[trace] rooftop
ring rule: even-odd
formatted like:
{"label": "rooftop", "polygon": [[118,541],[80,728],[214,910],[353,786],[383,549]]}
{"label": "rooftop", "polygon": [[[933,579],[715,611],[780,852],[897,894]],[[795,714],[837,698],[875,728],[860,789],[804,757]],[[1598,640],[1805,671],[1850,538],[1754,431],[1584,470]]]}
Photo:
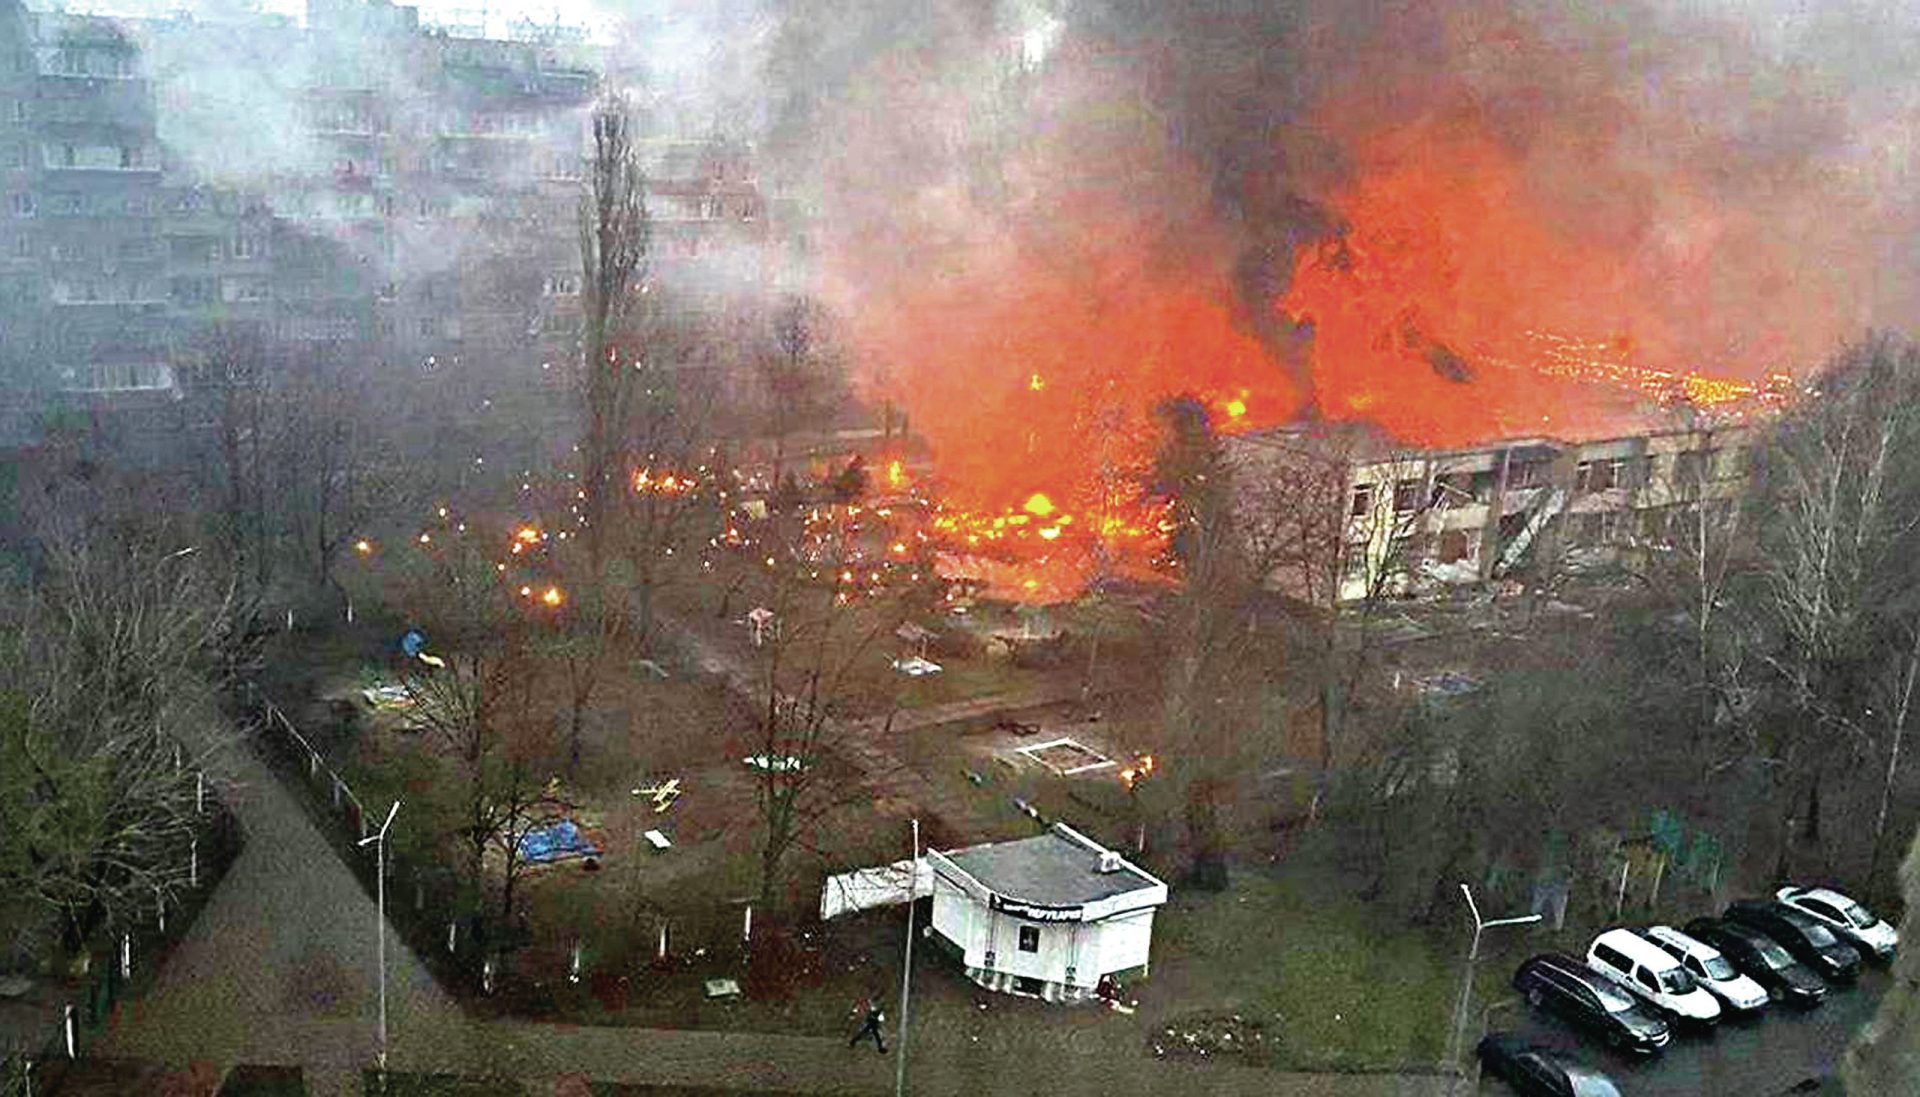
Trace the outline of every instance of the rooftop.
{"label": "rooftop", "polygon": [[1044,906],[1068,906],[1091,903],[1158,885],[1156,880],[1124,861],[1118,871],[1103,873],[1098,870],[1101,851],[1096,844],[1058,826],[1043,834],[1013,841],[984,844],[946,853],[947,858],[990,890],[1002,896]]}

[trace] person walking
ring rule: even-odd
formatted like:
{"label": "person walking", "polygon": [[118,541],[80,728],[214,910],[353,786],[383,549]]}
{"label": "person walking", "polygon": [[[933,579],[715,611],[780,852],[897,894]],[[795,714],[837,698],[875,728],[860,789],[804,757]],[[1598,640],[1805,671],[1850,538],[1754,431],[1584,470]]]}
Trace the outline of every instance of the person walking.
{"label": "person walking", "polygon": [[849,1048],[853,1048],[870,1035],[874,1042],[879,1053],[884,1054],[886,1050],[881,1029],[885,1019],[884,1014],[877,1001],[870,997],[861,1000],[855,1007],[854,1013],[863,1017],[863,1024],[849,1040]]}

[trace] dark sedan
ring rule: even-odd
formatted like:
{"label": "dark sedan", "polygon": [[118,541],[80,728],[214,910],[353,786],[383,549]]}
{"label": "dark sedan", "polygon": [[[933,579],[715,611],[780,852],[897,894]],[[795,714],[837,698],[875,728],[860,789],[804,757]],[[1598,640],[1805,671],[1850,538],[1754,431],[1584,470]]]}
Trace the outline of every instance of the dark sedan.
{"label": "dark sedan", "polygon": [[1512,1033],[1495,1033],[1482,1038],[1476,1050],[1486,1072],[1503,1079],[1519,1093],[1533,1097],[1619,1097],[1619,1091],[1609,1078],[1563,1054]]}
{"label": "dark sedan", "polygon": [[1827,985],[1811,970],[1796,960],[1777,942],[1762,932],[1742,923],[1703,917],[1690,921],[1684,929],[1687,934],[1717,949],[1739,970],[1758,981],[1775,1000],[1803,1008],[1818,1005],[1828,993]]}
{"label": "dark sedan", "polygon": [[1811,916],[1774,901],[1738,901],[1729,905],[1725,914],[1727,920],[1751,926],[1772,938],[1798,959],[1826,978],[1836,981],[1851,981],[1857,977],[1862,961],[1858,951],[1838,938],[1832,931]]}
{"label": "dark sedan", "polygon": [[1552,1010],[1573,1023],[1597,1032],[1611,1045],[1650,1055],[1671,1041],[1670,1025],[1616,984],[1590,969],[1584,962],[1563,954],[1548,953],[1534,956],[1523,963],[1514,976],[1513,985],[1534,1007]]}

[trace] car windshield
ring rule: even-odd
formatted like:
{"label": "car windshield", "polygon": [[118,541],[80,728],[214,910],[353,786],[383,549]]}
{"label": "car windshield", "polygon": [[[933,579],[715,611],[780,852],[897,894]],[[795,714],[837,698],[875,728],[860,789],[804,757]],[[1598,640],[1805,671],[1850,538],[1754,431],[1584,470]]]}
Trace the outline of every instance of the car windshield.
{"label": "car windshield", "polygon": [[1841,907],[1842,912],[1847,919],[1854,927],[1862,929],[1871,927],[1878,920],[1861,905],[1848,903]]}
{"label": "car windshield", "polygon": [[1787,967],[1793,963],[1791,956],[1778,944],[1771,942],[1759,948],[1759,953],[1769,968],[1777,970]]}
{"label": "car windshield", "polygon": [[1697,983],[1687,971],[1676,966],[1660,973],[1659,980],[1663,990],[1672,994],[1687,994],[1697,989]]}
{"label": "car windshield", "polygon": [[1572,1092],[1575,1097],[1620,1097],[1619,1090],[1604,1076],[1582,1073],[1576,1075],[1571,1079],[1573,1087]]}
{"label": "car windshield", "polygon": [[1609,1013],[1619,1013],[1633,1007],[1634,999],[1630,996],[1610,983],[1596,980],[1592,986],[1603,1008]]}
{"label": "car windshield", "polygon": [[1803,933],[1808,942],[1816,948],[1825,948],[1834,944],[1836,939],[1830,930],[1820,925],[1809,925],[1804,928]]}
{"label": "car windshield", "polygon": [[1730,980],[1736,977],[1735,971],[1731,964],[1721,955],[1716,954],[1703,961],[1703,966],[1706,977],[1714,981],[1723,981]]}

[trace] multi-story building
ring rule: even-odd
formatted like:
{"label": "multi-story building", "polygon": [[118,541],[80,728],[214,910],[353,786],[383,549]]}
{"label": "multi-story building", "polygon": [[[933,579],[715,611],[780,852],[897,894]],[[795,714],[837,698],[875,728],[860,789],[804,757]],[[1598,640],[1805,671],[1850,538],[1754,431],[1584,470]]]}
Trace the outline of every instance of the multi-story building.
{"label": "multi-story building", "polygon": [[[250,325],[280,345],[342,344],[373,361],[493,377],[560,378],[575,349],[580,290],[578,219],[589,110],[602,89],[602,52],[579,37],[547,30],[525,40],[464,38],[422,27],[416,10],[384,0],[310,0],[306,26],[272,15],[124,20],[29,11],[18,0],[0,0],[0,173],[7,194],[0,215],[0,365],[12,394],[175,394],[176,368],[204,329],[218,322]],[[764,220],[746,149],[711,141],[651,141],[646,148],[655,225],[655,278],[684,299],[702,299],[717,283],[738,287],[737,251],[758,241]]]}
{"label": "multi-story building", "polygon": [[1366,424],[1314,424],[1236,435],[1230,444],[1255,536],[1273,551],[1271,585],[1312,602],[1347,602],[1504,578],[1533,562],[1552,559],[1577,567],[1620,561],[1667,545],[1676,518],[1702,506],[1729,506],[1747,486],[1753,427],[1741,425],[1670,427],[1622,437],[1576,441],[1535,436],[1451,449],[1403,448]]}

